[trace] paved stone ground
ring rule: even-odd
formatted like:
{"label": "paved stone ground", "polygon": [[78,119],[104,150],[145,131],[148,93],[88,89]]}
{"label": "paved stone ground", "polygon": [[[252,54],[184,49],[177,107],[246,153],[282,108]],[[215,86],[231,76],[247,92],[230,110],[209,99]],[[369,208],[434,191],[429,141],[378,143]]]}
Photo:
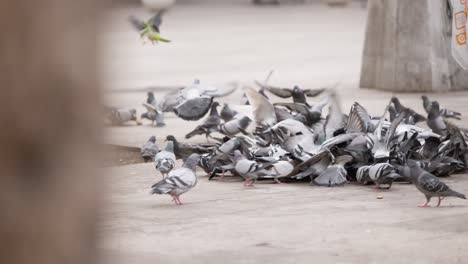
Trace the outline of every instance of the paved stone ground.
{"label": "paved stone ground", "polygon": [[[181,198],[188,204],[180,207],[173,205],[168,197],[149,196],[149,186],[161,178],[155,172],[151,163],[104,169],[106,208],[103,212],[100,231],[103,263],[234,263],[303,263],[307,262],[338,263],[466,263],[468,256],[467,232],[468,202],[458,199],[447,199],[443,208],[420,209],[415,206],[425,198],[410,185],[397,184],[389,191],[376,191],[370,188],[350,184],[339,188],[322,188],[299,184],[277,185],[266,182],[259,183],[255,188],[243,188],[237,179],[225,182],[207,181],[201,172],[198,187]],[[246,6],[184,6],[177,6],[168,13],[163,28],[164,36],[175,41],[169,45],[144,46],[124,20],[130,14],[146,15],[144,10],[137,8],[118,9],[109,13],[103,24],[103,72],[107,89],[102,98],[106,104],[125,106],[139,106],[146,95],[137,92],[121,93],[111,92],[120,89],[136,89],[151,85],[176,85],[189,83],[195,78],[215,84],[236,80],[248,85],[255,79],[263,79],[270,69],[276,70],[270,83],[280,85],[300,84],[305,87],[318,87],[340,81],[338,89],[345,112],[354,101],[360,101],[372,114],[379,115],[392,94],[358,88],[361,55],[365,24],[365,11],[357,5],[347,9],[329,8],[319,5],[254,8]],[[155,128],[146,123],[142,126],[131,125],[108,128],[104,141],[122,145],[139,146],[151,135],[155,134],[160,140],[170,133],[181,139],[189,129],[196,126],[197,122],[185,122],[169,114],[166,128]],[[466,92],[431,95],[443,103],[468,115]],[[466,175],[456,175],[445,180],[460,192],[468,193],[468,180]],[[403,94],[403,103],[422,112],[420,94]],[[241,90],[222,100],[234,104],[240,101]],[[468,128],[467,120],[459,123]],[[247,112],[248,108],[235,106]],[[204,141],[203,137],[192,141]],[[376,199],[380,194],[385,198]]]}

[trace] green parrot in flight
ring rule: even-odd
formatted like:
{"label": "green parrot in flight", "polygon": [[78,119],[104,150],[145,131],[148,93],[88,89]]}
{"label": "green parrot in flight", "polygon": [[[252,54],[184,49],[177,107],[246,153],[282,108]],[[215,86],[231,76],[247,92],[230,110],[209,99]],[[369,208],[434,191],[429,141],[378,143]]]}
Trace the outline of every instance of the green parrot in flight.
{"label": "green parrot in flight", "polygon": [[129,20],[133,27],[138,30],[142,39],[146,38],[153,44],[160,42],[164,42],[167,43],[171,41],[162,37],[160,34],[160,26],[162,22],[162,15],[164,11],[161,11],[145,22],[134,17],[135,16],[130,16]]}

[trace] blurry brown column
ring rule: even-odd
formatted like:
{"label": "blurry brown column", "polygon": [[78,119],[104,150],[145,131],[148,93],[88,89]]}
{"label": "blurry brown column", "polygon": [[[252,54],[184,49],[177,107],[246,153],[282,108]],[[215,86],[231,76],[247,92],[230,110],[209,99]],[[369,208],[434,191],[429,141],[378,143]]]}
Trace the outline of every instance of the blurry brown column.
{"label": "blurry brown column", "polygon": [[99,11],[97,6],[100,1],[88,0],[41,0],[37,1],[17,0],[2,0],[0,6],[0,153],[0,263],[37,263],[41,264],[68,263],[87,264],[95,262],[96,250],[97,191],[99,187],[96,181],[95,162],[95,143],[99,133],[95,115],[98,109],[97,48],[96,28]]}
{"label": "blurry brown column", "polygon": [[368,4],[368,17],[362,65],[360,87],[399,92],[440,92],[458,90],[468,90],[468,72],[459,67],[452,57],[450,48],[451,26],[447,13],[448,9],[447,0],[370,0]]}

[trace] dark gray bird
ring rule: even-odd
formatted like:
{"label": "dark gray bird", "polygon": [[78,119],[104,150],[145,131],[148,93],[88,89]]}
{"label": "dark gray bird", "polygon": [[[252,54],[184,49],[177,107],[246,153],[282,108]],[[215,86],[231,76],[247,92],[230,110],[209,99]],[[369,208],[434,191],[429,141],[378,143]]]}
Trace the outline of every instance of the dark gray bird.
{"label": "dark gray bird", "polygon": [[[459,120],[461,119],[461,113],[444,108],[440,108],[440,113],[443,118],[451,118]],[[423,106],[427,113],[430,113],[430,110],[432,106],[433,102],[437,102],[435,101],[431,101],[426,95],[422,95],[423,105]]]}
{"label": "dark gray bird", "polygon": [[182,167],[171,171],[167,177],[152,186],[151,194],[167,194],[171,196],[176,205],[182,205],[182,203],[179,196],[196,186],[197,182],[197,178],[195,172],[200,156],[195,153],[191,155],[189,157],[182,166]]}
{"label": "dark gray bird", "polygon": [[238,113],[238,112],[230,108],[228,104],[224,104],[224,105],[220,113],[221,118],[226,122],[227,122],[233,119]]}
{"label": "dark gray bird", "polygon": [[400,100],[396,97],[392,97],[391,100],[393,104],[394,108],[398,114],[399,114],[406,110],[408,111],[407,117],[405,118],[404,123],[412,125],[424,121],[426,121],[426,118],[415,111],[401,104]]}
{"label": "dark gray bird", "polygon": [[156,138],[155,136],[151,136],[147,142],[141,147],[141,155],[143,158],[145,162],[155,161],[154,160],[154,159],[159,150],[158,146],[156,144]]}
{"label": "dark gray bird", "polygon": [[[291,117],[297,120],[301,121],[308,126],[312,126],[318,122],[322,119],[322,113],[323,109],[328,103],[329,98],[327,97],[318,103],[311,106],[305,104],[299,103],[274,103],[277,119],[281,121],[287,118],[278,118],[278,106],[282,106],[288,109],[297,113],[297,115]],[[304,120],[299,119],[299,114]]]}
{"label": "dark gray bird", "polygon": [[432,197],[438,197],[437,207],[440,206],[442,200],[446,197],[456,197],[466,199],[466,196],[451,189],[444,183],[440,181],[437,177],[430,173],[420,168],[416,162],[412,160],[408,160],[409,175],[405,175],[412,181],[418,190],[424,194],[426,198],[426,202],[420,207],[427,207]]}
{"label": "dark gray bird", "polygon": [[302,89],[298,86],[297,85],[292,88],[294,89],[276,87],[268,85],[264,85],[258,82],[256,82],[257,85],[275,95],[282,98],[288,98],[292,97],[294,101],[292,102],[305,104],[310,107],[307,102],[306,97],[315,97],[319,95],[326,90],[326,88],[312,89]]}
{"label": "dark gray bird", "polygon": [[[238,83],[231,83],[224,89],[219,88],[207,85],[201,84],[199,80],[195,80],[193,84],[182,89],[178,93],[173,96],[177,97],[173,101],[177,103],[173,108],[175,114],[179,117],[185,120],[190,121],[198,120],[207,114],[209,111],[214,98],[218,97],[222,97],[231,94],[237,89]],[[172,99],[168,97],[166,100]]]}
{"label": "dark gray bird", "polygon": [[447,134],[447,126],[440,112],[439,103],[435,100],[431,105],[427,120],[427,125],[431,128],[433,132],[439,135],[443,136]]}
{"label": "dark gray bird", "polygon": [[217,102],[213,102],[210,113],[207,119],[202,124],[198,126],[192,131],[188,133],[184,138],[188,139],[196,135],[200,135],[205,134],[207,139],[209,139],[208,138],[212,132],[214,132],[218,131],[218,127],[221,123],[221,119],[219,114],[218,113],[217,108],[220,104]]}
{"label": "dark gray bird", "polygon": [[177,159],[181,159],[185,161],[192,153],[196,153],[200,155],[207,153],[210,153],[216,149],[214,144],[195,144],[179,142],[173,135],[168,135],[166,138],[167,141],[172,141],[174,144],[174,153]]}
{"label": "dark gray bird", "polygon": [[155,163],[155,167],[163,176],[163,178],[168,175],[169,172],[175,167],[176,157],[174,153],[174,142],[170,141],[168,141],[166,145],[165,149],[156,154],[155,158],[154,159]]}
{"label": "dark gray bird", "polygon": [[347,172],[344,166],[353,160],[352,156],[344,155],[345,156],[340,156],[335,159],[334,164],[330,166],[317,177],[313,181],[316,185],[323,186],[331,187],[343,185],[347,182]]}

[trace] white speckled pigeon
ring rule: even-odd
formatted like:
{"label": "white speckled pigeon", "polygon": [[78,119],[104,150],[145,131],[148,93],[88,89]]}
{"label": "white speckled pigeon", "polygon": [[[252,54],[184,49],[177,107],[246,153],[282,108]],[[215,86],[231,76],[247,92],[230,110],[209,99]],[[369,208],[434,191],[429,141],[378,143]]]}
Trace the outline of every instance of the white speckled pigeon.
{"label": "white speckled pigeon", "polygon": [[186,160],[182,167],[171,171],[167,177],[152,186],[151,194],[168,194],[172,196],[174,202],[178,205],[182,205],[182,203],[179,196],[196,186],[197,182],[196,172],[196,167],[198,163],[200,157],[198,154],[194,153]]}
{"label": "white speckled pigeon", "polygon": [[175,167],[176,158],[174,152],[174,142],[170,141],[168,141],[166,146],[164,150],[160,151],[155,157],[155,168],[159,171],[160,171],[163,176],[163,177],[167,176],[170,171]]}

